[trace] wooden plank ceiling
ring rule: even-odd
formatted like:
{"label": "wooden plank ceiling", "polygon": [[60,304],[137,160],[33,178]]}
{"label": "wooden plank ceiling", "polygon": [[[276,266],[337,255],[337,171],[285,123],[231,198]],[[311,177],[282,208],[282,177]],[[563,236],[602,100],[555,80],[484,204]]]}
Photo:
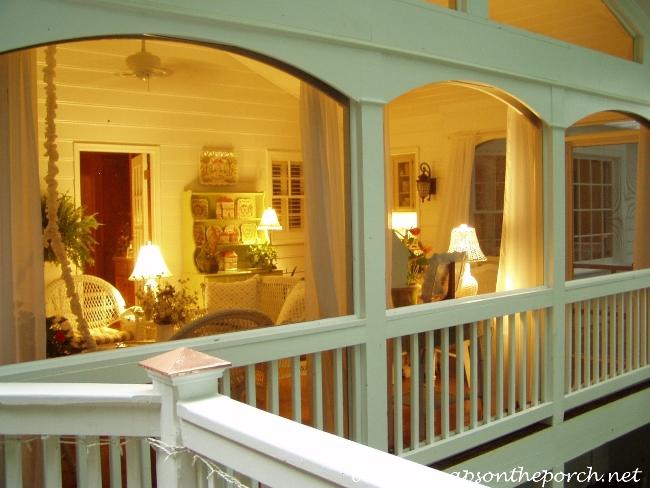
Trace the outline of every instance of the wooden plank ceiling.
{"label": "wooden plank ceiling", "polygon": [[[634,40],[602,0],[488,0],[489,18],[491,20],[566,42],[630,60],[634,60]],[[457,2],[453,0],[423,0],[445,8],[455,9]]]}

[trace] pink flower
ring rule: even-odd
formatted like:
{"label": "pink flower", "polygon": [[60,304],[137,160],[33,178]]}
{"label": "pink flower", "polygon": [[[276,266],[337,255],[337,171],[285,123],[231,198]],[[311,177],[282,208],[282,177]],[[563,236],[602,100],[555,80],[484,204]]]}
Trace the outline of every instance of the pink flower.
{"label": "pink flower", "polygon": [[419,235],[421,231],[420,229],[416,227],[417,228],[413,228],[409,231],[412,235],[417,236]]}
{"label": "pink flower", "polygon": [[431,244],[427,244],[422,247],[422,250],[425,255],[429,255],[432,252],[433,248]]}

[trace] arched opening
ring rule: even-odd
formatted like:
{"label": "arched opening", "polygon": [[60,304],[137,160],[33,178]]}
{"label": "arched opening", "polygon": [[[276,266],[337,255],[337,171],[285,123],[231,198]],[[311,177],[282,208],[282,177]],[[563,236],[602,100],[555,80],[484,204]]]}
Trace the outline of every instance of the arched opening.
{"label": "arched opening", "polygon": [[[410,210],[413,214],[411,227],[417,227],[416,237],[395,226],[398,237],[393,240],[391,250],[391,287],[395,306],[432,300],[475,295],[480,288],[482,294],[543,285],[541,122],[523,103],[495,88],[467,83],[448,82],[424,86],[403,95],[391,102],[388,107],[391,165],[386,174],[392,182],[393,194],[387,198],[394,213]],[[485,246],[473,256],[470,247],[466,248],[470,266],[456,266],[456,290],[450,295],[448,285],[438,281],[445,278],[444,270],[432,271],[431,263],[447,263],[433,258],[456,250],[452,231],[465,223],[475,229],[479,247]],[[426,163],[435,179],[436,194],[419,197],[416,186],[422,163]],[[394,289],[415,287],[416,291],[402,301]],[[428,279],[433,280],[433,298],[425,293]],[[477,283],[470,289],[464,279],[475,274]],[[414,262],[419,266],[404,282],[403,268],[414,271]],[[412,196],[405,199],[403,191],[408,189]],[[410,201],[409,209],[402,204]],[[413,182],[411,187],[403,181]]]}
{"label": "arched opening", "polygon": [[[173,277],[168,280],[174,287],[181,278],[191,293],[199,293],[199,306],[215,310],[261,306],[261,302],[245,303],[235,297],[258,296],[260,282],[271,277],[286,281],[273,308],[264,311],[276,325],[344,315],[352,312],[349,200],[346,122],[349,104],[342,96],[306,74],[291,69],[281,63],[239,50],[151,37],[76,40],[56,46],[56,126],[60,193],[68,193],[77,205],[84,204],[83,195],[109,202],[115,196],[108,187],[85,185],[104,170],[79,168],[85,155],[117,154],[142,155],[143,164],[121,172],[123,186],[131,189],[130,202],[121,206],[132,210],[129,226],[116,226],[120,231],[102,232],[102,245],[110,254],[99,261],[127,259],[120,277],[116,266],[100,277],[114,286],[139,289],[143,283],[129,281],[141,245],[150,240],[157,244]],[[34,135],[22,134],[28,152],[42,154],[46,108],[41,70],[46,66],[44,47],[3,55],[8,77],[26,75],[36,90],[10,91],[10,96],[35,106],[33,119],[22,121],[39,126]],[[47,157],[40,155],[29,183],[32,188],[27,194],[38,200],[33,183],[47,173]],[[218,287],[219,302],[204,303],[201,284]],[[280,225],[264,229],[262,215],[267,208],[274,208]],[[97,221],[107,222],[118,205],[97,205]],[[294,289],[303,289],[290,310],[283,309]],[[42,241],[37,235],[25,241],[37,249]],[[153,61],[132,56],[144,52],[159,58]],[[226,177],[217,171],[225,160],[229,164]],[[273,260],[255,259],[266,250]],[[25,158],[11,158],[11,164],[20,165]],[[20,66],[9,59],[24,56]],[[17,125],[7,129],[21,135]],[[205,264],[209,257],[216,266]]]}
{"label": "arched opening", "polygon": [[645,122],[620,112],[602,112],[585,117],[566,130],[567,202],[567,259],[566,274],[567,280],[597,276],[643,268],[645,260],[642,246],[638,245],[638,240],[645,231],[643,208],[639,203],[644,198],[642,188],[637,186],[648,164],[645,148],[647,144],[647,130]]}

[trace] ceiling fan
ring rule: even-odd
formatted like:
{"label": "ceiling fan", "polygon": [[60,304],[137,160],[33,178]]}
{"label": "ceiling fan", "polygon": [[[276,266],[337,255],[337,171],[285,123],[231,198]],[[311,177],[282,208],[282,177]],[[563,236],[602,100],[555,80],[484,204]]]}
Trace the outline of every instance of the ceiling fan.
{"label": "ceiling fan", "polygon": [[161,67],[161,58],[147,51],[145,47],[145,41],[143,38],[142,42],[142,46],[140,51],[127,57],[126,59],[126,63],[129,68],[129,71],[122,72],[120,76],[136,78],[146,81],[155,76],[163,77],[173,74],[171,70]]}

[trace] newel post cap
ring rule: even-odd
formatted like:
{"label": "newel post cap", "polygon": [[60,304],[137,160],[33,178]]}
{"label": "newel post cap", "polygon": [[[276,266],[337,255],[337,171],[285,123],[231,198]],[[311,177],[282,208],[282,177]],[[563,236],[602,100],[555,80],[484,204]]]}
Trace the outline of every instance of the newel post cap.
{"label": "newel post cap", "polygon": [[184,397],[183,393],[187,393],[192,396],[216,392],[217,381],[223,374],[224,370],[231,366],[230,362],[184,347],[182,347],[139,362],[139,366],[146,370],[154,383],[158,382],[179,388],[180,397]]}

